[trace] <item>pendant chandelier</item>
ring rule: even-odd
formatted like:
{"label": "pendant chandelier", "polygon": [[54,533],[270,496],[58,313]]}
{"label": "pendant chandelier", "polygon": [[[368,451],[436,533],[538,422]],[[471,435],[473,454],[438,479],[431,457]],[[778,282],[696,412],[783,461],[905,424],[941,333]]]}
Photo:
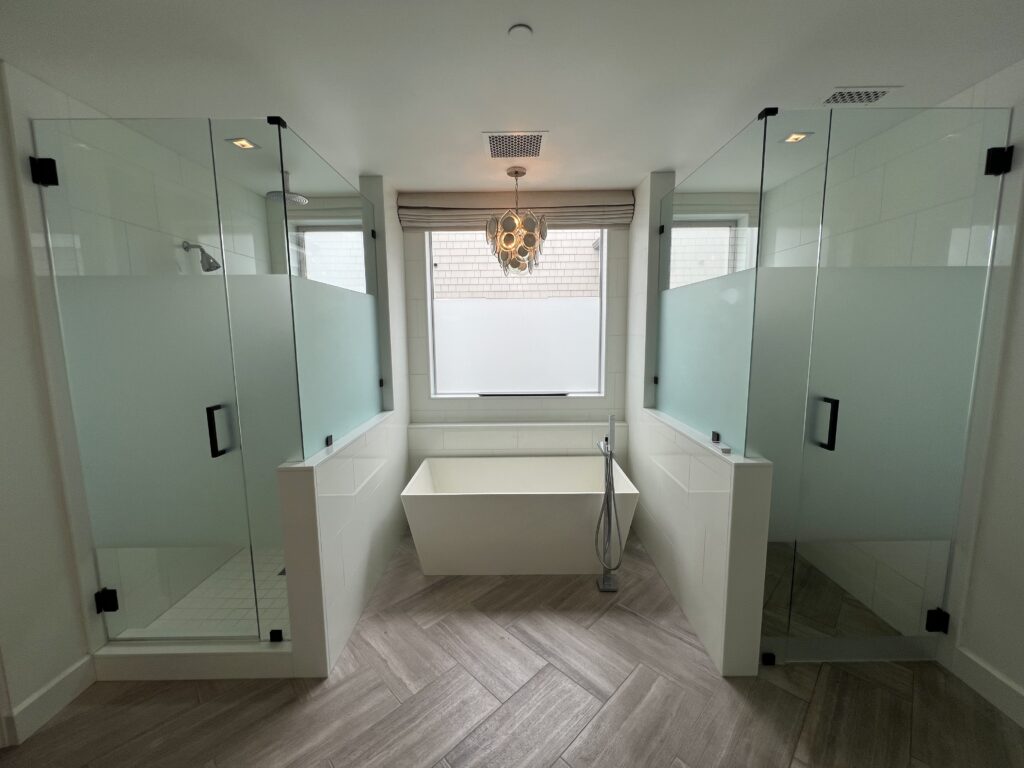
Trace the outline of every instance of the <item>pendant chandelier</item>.
{"label": "pendant chandelier", "polygon": [[514,209],[507,210],[499,216],[493,216],[488,220],[486,228],[487,240],[505,275],[531,273],[538,264],[543,243],[547,235],[547,224],[544,216],[537,216],[530,210],[520,212],[518,197],[518,180],[526,174],[526,168],[519,166],[513,166],[507,169],[507,175],[515,180],[515,196]]}

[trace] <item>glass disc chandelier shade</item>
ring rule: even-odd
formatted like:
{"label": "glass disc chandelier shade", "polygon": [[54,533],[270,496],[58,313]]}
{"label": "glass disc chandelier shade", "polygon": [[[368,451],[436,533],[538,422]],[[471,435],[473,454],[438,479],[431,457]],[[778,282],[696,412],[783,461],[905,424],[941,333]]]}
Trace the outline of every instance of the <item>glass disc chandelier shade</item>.
{"label": "glass disc chandelier shade", "polygon": [[525,175],[526,169],[519,166],[513,166],[507,170],[507,174],[515,180],[515,200],[514,209],[507,210],[499,216],[492,216],[487,222],[486,235],[493,254],[497,259],[506,275],[529,273],[538,265],[543,243],[547,236],[547,225],[544,216],[538,216],[531,210],[520,211],[518,203],[518,179]]}

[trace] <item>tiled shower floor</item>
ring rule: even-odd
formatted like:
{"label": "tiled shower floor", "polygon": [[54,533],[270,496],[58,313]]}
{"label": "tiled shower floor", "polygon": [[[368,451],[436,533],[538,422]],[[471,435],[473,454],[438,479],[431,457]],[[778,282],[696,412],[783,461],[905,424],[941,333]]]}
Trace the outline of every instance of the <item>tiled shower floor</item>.
{"label": "tiled shower floor", "polygon": [[804,558],[797,553],[794,569],[793,545],[775,542],[768,545],[762,628],[762,635],[772,637],[863,637],[900,636],[899,632]]}
{"label": "tiled shower floor", "polygon": [[[255,550],[251,567],[248,549],[242,549],[180,600],[146,627],[128,629],[118,634],[118,639],[249,638],[256,636],[258,627],[261,639],[268,640],[271,629],[283,629],[285,638],[290,637],[290,628],[283,552],[278,550]],[[253,571],[256,579],[255,599],[253,591]],[[259,612],[257,621],[257,600]]]}

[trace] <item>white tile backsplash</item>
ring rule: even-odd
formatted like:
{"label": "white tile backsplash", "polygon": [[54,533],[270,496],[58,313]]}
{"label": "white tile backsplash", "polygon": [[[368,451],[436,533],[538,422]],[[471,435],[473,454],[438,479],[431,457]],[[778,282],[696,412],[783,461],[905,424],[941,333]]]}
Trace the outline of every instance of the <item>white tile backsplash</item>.
{"label": "white tile backsplash", "polygon": [[[408,439],[410,459],[409,467],[410,475],[427,457],[490,455],[596,455],[598,451],[596,444],[607,432],[607,424],[596,421],[577,423],[539,423],[535,424],[482,422],[473,424],[459,423],[410,424],[408,431]],[[623,462],[628,452],[628,426],[619,421],[616,425],[616,452]]]}

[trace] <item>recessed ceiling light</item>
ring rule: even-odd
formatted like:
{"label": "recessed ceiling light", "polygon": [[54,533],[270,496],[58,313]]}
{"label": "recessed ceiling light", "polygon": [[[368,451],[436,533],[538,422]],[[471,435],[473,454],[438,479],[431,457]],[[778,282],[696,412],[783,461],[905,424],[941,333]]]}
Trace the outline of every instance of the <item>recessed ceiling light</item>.
{"label": "recessed ceiling light", "polygon": [[226,139],[239,149],[258,149],[259,145],[244,137],[240,137],[236,138]]}
{"label": "recessed ceiling light", "polygon": [[782,141],[785,143],[797,143],[805,139],[809,136],[813,135],[813,132],[793,132]]}

